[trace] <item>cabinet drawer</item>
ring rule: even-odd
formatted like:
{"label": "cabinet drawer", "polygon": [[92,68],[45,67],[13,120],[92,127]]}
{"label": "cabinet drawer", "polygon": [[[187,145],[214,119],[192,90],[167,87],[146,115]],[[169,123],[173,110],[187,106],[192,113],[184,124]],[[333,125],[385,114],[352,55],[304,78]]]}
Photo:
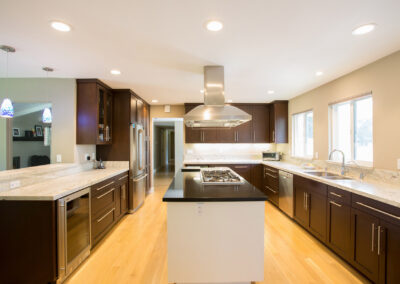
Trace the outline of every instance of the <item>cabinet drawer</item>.
{"label": "cabinet drawer", "polygon": [[92,201],[91,207],[92,215],[97,215],[97,213],[105,208],[111,204],[114,204],[115,200],[115,194],[116,186],[108,188],[108,190],[101,194],[96,196],[92,196],[91,203]]}
{"label": "cabinet drawer", "polygon": [[118,184],[125,183],[127,182],[129,177],[128,172],[124,172],[126,173],[123,173],[119,175],[114,178],[115,182],[116,183]]}
{"label": "cabinet drawer", "polygon": [[112,225],[115,219],[115,209],[114,205],[111,205],[104,210],[93,219],[92,220],[92,238],[93,240],[97,239],[100,235]]}
{"label": "cabinet drawer", "polygon": [[351,204],[351,193],[347,191],[337,188],[329,186],[328,187],[328,198],[333,199],[331,200],[337,201],[344,204],[349,205]]}
{"label": "cabinet drawer", "polygon": [[294,186],[305,190],[308,192],[317,194],[325,196],[327,196],[327,185],[310,179],[301,177],[299,176],[294,176]]}
{"label": "cabinet drawer", "polygon": [[91,194],[92,198],[96,196],[104,194],[106,192],[115,186],[115,182],[114,178],[110,178],[94,185],[91,188]]}
{"label": "cabinet drawer", "polygon": [[369,214],[387,221],[393,223],[391,224],[400,225],[400,208],[395,207],[375,200],[355,194],[352,194],[352,207]]}

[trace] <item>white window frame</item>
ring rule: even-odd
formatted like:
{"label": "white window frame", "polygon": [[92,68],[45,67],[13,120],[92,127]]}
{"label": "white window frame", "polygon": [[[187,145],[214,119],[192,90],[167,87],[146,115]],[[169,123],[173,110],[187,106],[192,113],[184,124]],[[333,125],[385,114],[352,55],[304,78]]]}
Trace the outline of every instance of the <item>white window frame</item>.
{"label": "white window frame", "polygon": [[[355,127],[354,106],[355,102],[365,99],[370,98],[372,99],[372,92],[367,94],[347,99],[342,101],[329,104],[329,154],[333,149],[333,117],[334,113],[333,108],[336,105],[344,104],[346,103],[350,103],[350,119],[351,119],[350,123],[351,151],[351,157],[346,157],[346,164],[352,165],[355,161],[357,165],[364,167],[368,167],[368,168],[373,166],[373,157],[371,161],[361,161],[355,159]],[[336,161],[328,160],[328,162],[337,163],[341,163]],[[372,130],[372,141],[373,139],[373,128]],[[373,123],[373,116],[372,118],[372,125]]]}
{"label": "white window frame", "polygon": [[[308,110],[292,114],[292,127],[291,125],[292,131],[292,145],[291,156],[295,158],[311,159],[313,158],[314,146],[314,118],[313,109],[309,109],[311,110]],[[313,115],[313,148],[312,153],[311,155],[307,155],[301,156],[295,154],[295,129],[294,125],[295,125],[294,119],[295,121],[295,116],[303,114],[306,117],[308,113],[312,113]],[[303,153],[306,153],[306,143],[304,143],[303,148],[304,146]],[[304,136],[303,138],[305,142],[306,140],[306,132],[305,130],[304,132]],[[306,119],[304,119],[304,129],[306,130]]]}

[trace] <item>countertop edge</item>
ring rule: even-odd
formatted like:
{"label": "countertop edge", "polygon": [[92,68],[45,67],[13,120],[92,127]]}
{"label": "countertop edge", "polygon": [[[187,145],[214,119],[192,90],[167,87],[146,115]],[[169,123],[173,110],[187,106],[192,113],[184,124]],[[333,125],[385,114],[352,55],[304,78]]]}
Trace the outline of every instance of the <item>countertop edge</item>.
{"label": "countertop edge", "polygon": [[25,195],[27,196],[21,195],[15,195],[13,197],[11,191],[9,196],[4,195],[0,197],[0,201],[54,201],[74,193],[85,188],[92,186],[107,179],[111,178],[125,172],[129,171],[128,167],[125,169],[115,169],[115,172],[111,173],[105,175],[100,178],[83,185],[66,190],[64,192],[54,195]]}

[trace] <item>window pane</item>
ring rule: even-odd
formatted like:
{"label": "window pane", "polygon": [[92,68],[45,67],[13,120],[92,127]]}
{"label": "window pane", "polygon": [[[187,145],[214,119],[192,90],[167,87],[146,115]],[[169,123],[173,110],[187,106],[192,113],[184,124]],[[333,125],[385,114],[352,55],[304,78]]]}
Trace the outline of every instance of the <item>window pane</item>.
{"label": "window pane", "polygon": [[304,143],[305,145],[304,136],[305,131],[304,126],[304,114],[299,114],[294,116],[294,156],[304,156]]}
{"label": "window pane", "polygon": [[362,99],[354,102],[354,129],[355,133],[354,138],[355,160],[362,161],[366,161],[373,162],[373,152],[372,129],[372,97]]}
{"label": "window pane", "polygon": [[306,156],[313,156],[313,112],[310,112],[306,113],[306,136],[305,134],[306,139],[305,144],[306,142],[305,152],[306,150]]}
{"label": "window pane", "polygon": [[[343,151],[345,155],[347,161],[352,160],[351,149],[351,143],[352,145],[351,136],[351,109],[350,102],[346,102],[332,106],[332,150],[337,149]],[[332,160],[341,161],[342,157],[339,153],[335,153],[332,158]]]}
{"label": "window pane", "polygon": [[293,142],[292,151],[292,155],[299,157],[312,157],[313,153],[313,112],[306,112],[294,115],[293,114],[292,123]]}

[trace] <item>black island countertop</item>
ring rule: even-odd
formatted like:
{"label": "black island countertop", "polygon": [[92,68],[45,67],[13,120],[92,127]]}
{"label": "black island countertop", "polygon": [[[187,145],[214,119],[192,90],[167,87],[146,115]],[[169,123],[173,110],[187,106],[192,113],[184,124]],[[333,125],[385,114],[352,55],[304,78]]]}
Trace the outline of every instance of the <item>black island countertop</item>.
{"label": "black island countertop", "polygon": [[246,181],[244,183],[236,185],[214,184],[202,184],[201,179],[200,172],[184,172],[178,171],[163,198],[163,202],[217,202],[260,201],[264,201],[268,199],[267,195]]}

